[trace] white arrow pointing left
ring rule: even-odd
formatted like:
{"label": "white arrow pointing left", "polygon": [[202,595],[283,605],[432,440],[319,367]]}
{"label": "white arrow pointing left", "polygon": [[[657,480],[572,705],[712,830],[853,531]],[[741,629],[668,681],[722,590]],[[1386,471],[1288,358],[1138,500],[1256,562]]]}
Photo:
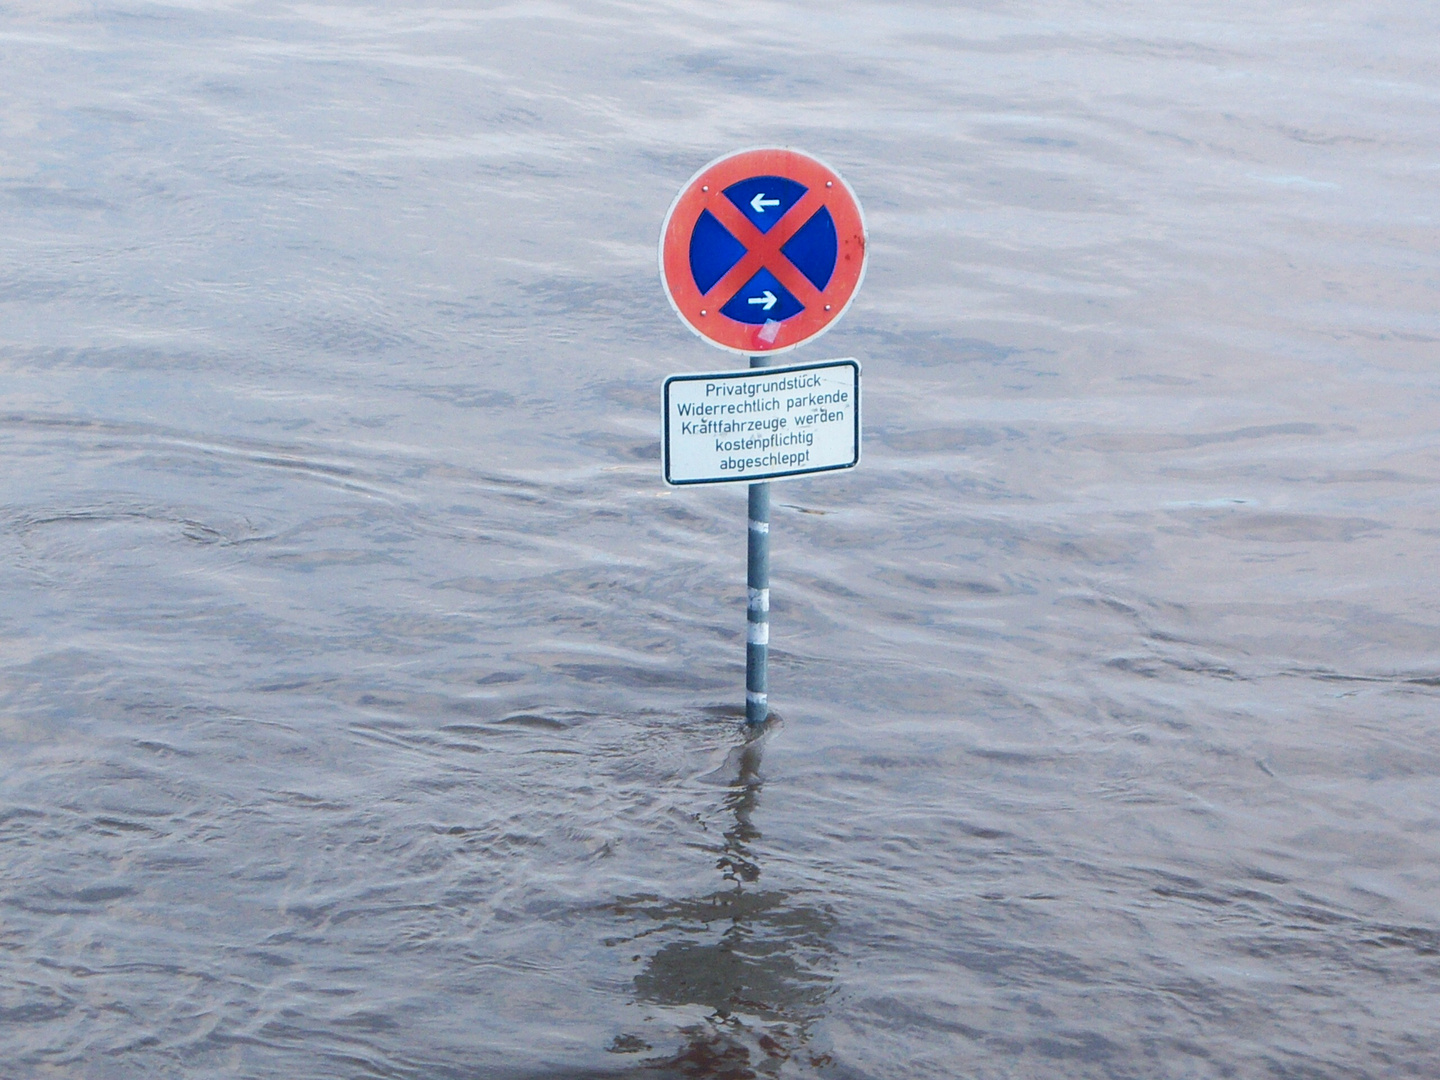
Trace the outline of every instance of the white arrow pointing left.
{"label": "white arrow pointing left", "polygon": [[755,195],[750,204],[756,213],[764,213],[767,206],[780,206],[780,200],[776,199],[765,199],[763,191]]}
{"label": "white arrow pointing left", "polygon": [[768,289],[764,291],[762,296],[749,298],[748,303],[754,305],[758,304],[763,305],[762,310],[767,312],[774,306],[778,298]]}

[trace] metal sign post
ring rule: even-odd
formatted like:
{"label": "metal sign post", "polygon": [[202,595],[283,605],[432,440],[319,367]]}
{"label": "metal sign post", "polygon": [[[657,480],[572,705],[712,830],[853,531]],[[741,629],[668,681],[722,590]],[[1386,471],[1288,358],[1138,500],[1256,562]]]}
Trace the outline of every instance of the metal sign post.
{"label": "metal sign post", "polygon": [[[754,726],[762,723],[768,718],[768,662],[770,590],[769,575],[770,482],[750,483],[748,490],[747,613],[746,682],[746,721]],[[752,356],[749,363],[752,368],[766,367],[766,357]]]}
{"label": "metal sign post", "polygon": [[854,468],[860,451],[859,364],[850,359],[769,369],[769,356],[792,349],[827,331],[848,307],[864,276],[867,242],[860,204],[838,173],[813,157],[789,149],[756,149],[729,154],[702,168],[680,191],[667,214],[660,239],[660,273],[667,297],[686,326],[713,346],[750,356],[750,371],[671,376],[664,383],[664,479],[670,485],[748,482],[746,718],[754,726],[768,718],[769,574],[770,480]]}
{"label": "metal sign post", "polygon": [[769,569],[770,482],[750,484],[748,495],[748,543],[747,582],[748,590],[746,670],[746,717],[749,724],[760,724],[768,717]]}

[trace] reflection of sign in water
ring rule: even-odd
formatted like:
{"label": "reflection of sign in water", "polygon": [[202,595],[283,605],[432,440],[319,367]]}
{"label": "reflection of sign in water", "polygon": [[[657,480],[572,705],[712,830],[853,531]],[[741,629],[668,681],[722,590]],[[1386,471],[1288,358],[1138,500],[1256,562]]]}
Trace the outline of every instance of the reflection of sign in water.
{"label": "reflection of sign in water", "polygon": [[765,480],[850,468],[858,463],[860,452],[860,366],[853,358],[803,365],[709,374],[672,376],[664,382],[664,478],[673,485]]}
{"label": "reflection of sign in water", "polygon": [[681,189],[662,226],[660,261],[662,281],[673,306],[689,328],[717,347],[752,355],[787,351],[825,331],[845,312],[863,277],[866,252],[865,228],[858,201],[839,174],[813,157],[793,150],[759,149],[728,154],[704,167]]}
{"label": "reflection of sign in water", "polygon": [[[728,1022],[687,1030],[688,1042],[677,1057],[650,1063],[659,1066],[701,1070],[698,1075],[755,1075],[748,1071],[721,1072],[704,1069],[741,1067],[752,1052],[776,1060],[799,1050],[829,991],[832,977],[824,968],[836,919],[825,905],[806,904],[779,890],[748,889],[762,874],[750,845],[761,836],[750,820],[761,790],[759,740],[744,745],[736,755],[737,774],[724,803],[735,822],[726,832],[716,865],[733,887],[699,897],[664,901],[652,897],[619,899],[615,913],[644,921],[633,934],[612,942],[665,940],[634,980],[638,999],[663,1007],[699,1006],[711,1010],[712,1020]],[[737,1037],[748,1031],[753,1050]]]}
{"label": "reflection of sign in water", "polygon": [[724,1018],[735,1012],[770,1020],[790,1018],[794,1021],[814,1012],[829,988],[829,977],[807,966],[802,960],[822,949],[834,919],[823,909],[795,905],[787,894],[773,891],[743,892],[735,889],[700,898],[637,908],[638,912],[696,936],[665,944],[654,954],[634,981],[638,997],[662,1005],[702,1005]]}

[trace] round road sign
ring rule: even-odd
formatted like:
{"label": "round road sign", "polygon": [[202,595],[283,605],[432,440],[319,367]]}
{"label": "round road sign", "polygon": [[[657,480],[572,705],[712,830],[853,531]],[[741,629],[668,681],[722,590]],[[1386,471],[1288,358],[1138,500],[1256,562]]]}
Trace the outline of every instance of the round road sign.
{"label": "round road sign", "polygon": [[867,238],[859,202],[840,174],[813,157],[790,149],[752,149],[729,154],[706,165],[683,187],[668,211],[660,238],[660,271],[668,299],[687,326],[711,344],[741,354],[767,354],[788,351],[828,330],[850,304],[864,275]]}

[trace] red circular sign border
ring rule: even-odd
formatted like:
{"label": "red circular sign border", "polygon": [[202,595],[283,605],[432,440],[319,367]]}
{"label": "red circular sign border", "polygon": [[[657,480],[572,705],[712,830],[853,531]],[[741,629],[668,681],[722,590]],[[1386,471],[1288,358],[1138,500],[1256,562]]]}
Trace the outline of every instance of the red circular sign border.
{"label": "red circular sign border", "polygon": [[[812,155],[785,148],[751,148],[726,154],[705,165],[681,188],[666,215],[661,232],[659,260],[662,283],[668,300],[686,326],[713,346],[744,355],[775,354],[789,351],[825,333],[847,311],[864,279],[869,238],[858,199],[839,173]],[[838,244],[836,267],[824,290],[809,290],[819,296],[803,312],[772,327],[769,341],[763,337],[767,326],[741,323],[722,315],[717,308],[729,298],[719,297],[706,301],[695,285],[689,266],[689,239],[702,210],[718,208],[733,220],[737,213],[722,192],[732,184],[757,175],[777,175],[794,179],[808,189],[806,195],[787,212],[770,232],[783,227],[783,239],[769,245],[778,249],[815,210],[795,215],[796,224],[782,227],[802,204],[810,202],[828,207],[835,222]],[[713,294],[724,282],[724,277],[710,290]]]}

